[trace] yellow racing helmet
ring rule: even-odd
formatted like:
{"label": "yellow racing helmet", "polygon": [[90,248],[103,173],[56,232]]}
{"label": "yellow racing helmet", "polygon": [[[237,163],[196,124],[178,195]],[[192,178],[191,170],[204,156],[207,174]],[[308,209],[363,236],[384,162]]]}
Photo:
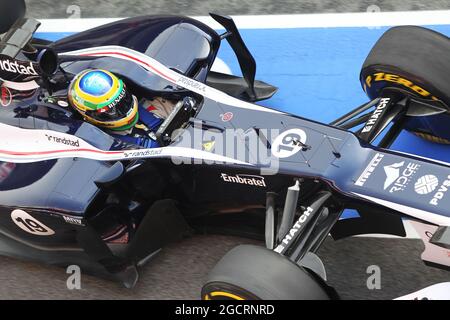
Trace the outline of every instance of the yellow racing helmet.
{"label": "yellow racing helmet", "polygon": [[130,129],[135,125],[139,118],[137,98],[128,91],[124,82],[113,74],[105,70],[97,69],[83,71],[75,76],[70,85],[68,95],[71,105],[83,116],[85,120],[97,126],[116,131],[122,131]]}

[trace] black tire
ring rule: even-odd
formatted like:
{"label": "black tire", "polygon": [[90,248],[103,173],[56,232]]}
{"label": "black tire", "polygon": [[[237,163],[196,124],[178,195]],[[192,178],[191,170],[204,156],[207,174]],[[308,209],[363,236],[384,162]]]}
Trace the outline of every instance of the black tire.
{"label": "black tire", "polygon": [[26,11],[26,6],[24,0],[0,0],[0,34],[7,32],[16,21],[24,16]]}
{"label": "black tire", "polygon": [[285,257],[265,248],[252,245],[239,245],[226,254],[211,271],[202,289],[202,300],[222,300],[226,299],[239,300],[329,300],[336,297],[333,289],[327,286],[322,279],[300,267]]}
{"label": "black tire", "polygon": [[[400,88],[420,97],[440,100],[450,107],[450,39],[439,33],[425,28],[414,26],[401,26],[392,28],[385,32],[371,50],[362,67],[360,80],[364,90],[371,99],[378,97],[383,89],[387,87]],[[406,129],[418,133],[421,137],[434,142],[450,143],[448,130],[436,129],[439,127],[428,121],[428,125],[415,121],[412,126]],[[450,109],[436,120],[450,122]]]}

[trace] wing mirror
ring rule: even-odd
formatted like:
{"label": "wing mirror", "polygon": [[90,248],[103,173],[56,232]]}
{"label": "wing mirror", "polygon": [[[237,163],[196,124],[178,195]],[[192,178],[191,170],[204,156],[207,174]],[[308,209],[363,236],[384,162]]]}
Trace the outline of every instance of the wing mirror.
{"label": "wing mirror", "polygon": [[42,50],[38,53],[37,59],[36,59],[42,73],[42,75],[49,77],[55,74],[55,73],[58,69],[59,65],[58,56],[56,52],[52,49],[50,48],[46,48]]}

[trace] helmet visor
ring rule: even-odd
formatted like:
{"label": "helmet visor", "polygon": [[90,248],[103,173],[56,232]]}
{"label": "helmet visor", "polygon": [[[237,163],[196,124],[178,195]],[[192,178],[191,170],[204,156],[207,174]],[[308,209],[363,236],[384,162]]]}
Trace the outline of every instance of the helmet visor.
{"label": "helmet visor", "polygon": [[116,99],[108,105],[99,109],[95,110],[89,110],[85,113],[90,117],[98,121],[103,122],[117,121],[122,119],[126,117],[133,108],[134,104],[133,97],[124,87],[122,91]]}

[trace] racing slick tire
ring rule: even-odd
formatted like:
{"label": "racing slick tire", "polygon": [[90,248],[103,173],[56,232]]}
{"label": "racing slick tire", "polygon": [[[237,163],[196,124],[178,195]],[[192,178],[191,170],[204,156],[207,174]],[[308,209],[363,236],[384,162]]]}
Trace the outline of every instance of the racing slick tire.
{"label": "racing slick tire", "polygon": [[[432,30],[416,26],[399,26],[390,29],[377,41],[364,62],[360,75],[361,85],[371,100],[379,96],[384,88],[390,87],[403,89],[422,98],[440,100],[450,107],[450,40],[446,36]],[[447,127],[450,122],[450,109],[446,113],[436,116],[415,119],[408,124],[406,129],[425,139],[439,143],[450,144],[450,132]]]}
{"label": "racing slick tire", "polygon": [[287,258],[266,248],[252,245],[240,245],[228,252],[216,265],[209,274],[207,279],[202,289],[202,300],[330,300],[338,297],[333,289],[327,286],[323,280],[313,273],[297,265]]}
{"label": "racing slick tire", "polygon": [[25,15],[26,8],[24,0],[0,0],[0,34],[6,33],[17,20]]}

